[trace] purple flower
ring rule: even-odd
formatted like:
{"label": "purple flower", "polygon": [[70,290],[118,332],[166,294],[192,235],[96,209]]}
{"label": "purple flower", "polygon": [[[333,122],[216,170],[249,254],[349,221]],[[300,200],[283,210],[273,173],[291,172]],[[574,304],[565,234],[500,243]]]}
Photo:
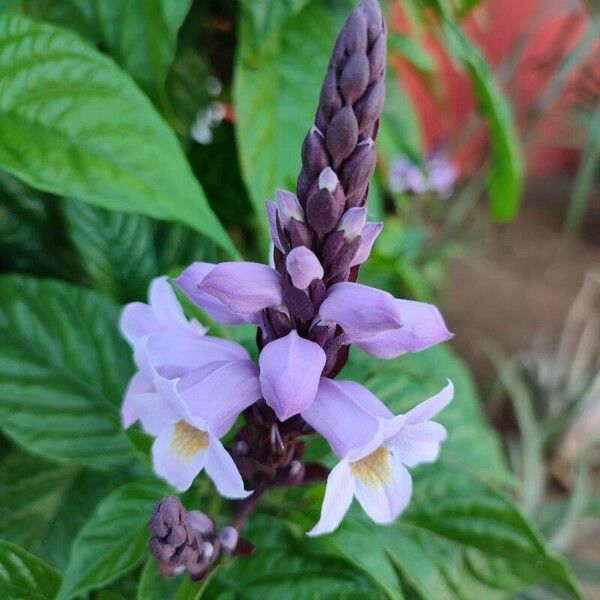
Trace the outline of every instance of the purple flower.
{"label": "purple flower", "polygon": [[[249,262],[193,263],[175,282],[191,301],[216,321],[226,325],[249,324],[257,326],[258,366],[252,362],[244,347],[208,335],[202,326],[186,319],[166,279],[153,282],[149,305],[137,303],[125,307],[120,327],[133,349],[138,372],[132,377],[122,409],[125,427],[138,420],[146,431],[156,437],[152,451],[155,471],[180,490],[186,490],[204,468],[224,497],[243,497],[248,494],[235,462],[219,441],[231,428],[242,411],[246,418],[245,439],[238,439],[234,455],[251,488],[301,481],[304,473],[298,441],[311,426],[325,437],[341,461],[329,474],[321,518],[310,535],[330,532],[339,525],[354,496],[375,522],[388,524],[402,512],[411,498],[412,481],[407,467],[435,460],[447,432],[431,419],[452,399],[452,385],[404,415],[394,416],[377,397],[356,382],[334,380],[346,363],[351,344],[379,358],[394,358],[406,352],[417,352],[452,337],[437,309],[432,305],[395,298],[387,292],[357,283],[360,266],[367,260],[383,224],[366,221],[369,183],[376,165],[375,139],[385,96],[386,26],[377,0],[362,0],[347,19],[333,50],[314,123],[304,140],[296,193],[277,189],[275,202],[267,202],[266,209],[272,242],[272,266]],[[428,184],[421,169],[406,162],[394,165],[397,188],[425,191]],[[431,165],[439,189],[447,189],[450,173],[439,160]],[[180,544],[163,543],[158,550],[179,551]]]}
{"label": "purple flower", "polygon": [[396,193],[409,192],[419,195],[431,191],[435,192],[441,199],[447,199],[451,195],[458,176],[458,170],[443,151],[435,151],[429,155],[425,162],[424,168],[403,157],[395,159],[390,166],[388,180],[391,191]]}
{"label": "purple flower", "polygon": [[219,440],[230,429],[241,412],[261,397],[257,368],[244,348],[232,342],[205,335],[205,330],[195,321],[187,321],[173,291],[165,278],[159,278],[151,284],[149,304],[134,303],[125,307],[121,320],[121,330],[133,348],[135,361],[139,371],[131,378],[122,408],[123,423],[127,428],[139,419],[145,431],[156,438],[152,450],[154,470],[180,491],[188,489],[196,476],[204,467],[221,494],[227,497],[244,497],[248,494],[235,464]]}
{"label": "purple flower", "polygon": [[432,153],[427,162],[427,168],[430,188],[443,200],[448,199],[452,193],[459,173],[457,168],[448,158],[445,153],[440,151]]}
{"label": "purple flower", "polygon": [[411,192],[417,194],[422,194],[429,190],[427,179],[421,168],[417,165],[405,158],[399,158],[392,162],[389,173],[389,185],[392,192],[396,193]]}
{"label": "purple flower", "polygon": [[441,442],[446,438],[446,430],[439,424],[430,420],[452,400],[453,388],[451,383],[435,396],[423,402],[404,415],[394,416],[384,404],[365,388],[354,382],[323,379],[316,400],[307,411],[302,412],[303,418],[325,437],[341,461],[329,473],[320,520],[310,532],[310,537],[335,531],[349,508],[354,496],[368,515],[377,523],[389,523],[396,519],[409,503],[412,491],[412,479],[406,467],[433,461],[438,457]]}
{"label": "purple flower", "polygon": [[[310,406],[313,401],[327,362],[327,350],[311,339],[322,329],[341,330],[337,335],[339,343],[354,344],[376,357],[393,358],[407,352],[416,352],[449,339],[451,335],[437,309],[429,304],[395,299],[389,293],[356,283],[342,281],[326,290],[317,313],[310,316],[307,337],[303,338],[294,331],[267,343],[262,350],[260,358],[261,385],[264,399],[282,421],[298,414]],[[202,263],[196,263],[187,269],[176,282],[195,304],[221,323],[248,322],[248,315],[266,331],[267,327],[260,317],[261,311],[275,309],[286,318],[294,310],[285,304],[284,280],[275,270],[267,266],[250,263],[225,263],[212,267]],[[289,253],[286,265],[292,263],[290,274],[292,284],[296,282],[298,292],[310,303],[308,285],[322,270],[314,254],[305,247],[297,247]],[[226,315],[214,310],[215,301],[219,301],[229,309]],[[200,273],[201,279],[194,279],[194,273]]]}

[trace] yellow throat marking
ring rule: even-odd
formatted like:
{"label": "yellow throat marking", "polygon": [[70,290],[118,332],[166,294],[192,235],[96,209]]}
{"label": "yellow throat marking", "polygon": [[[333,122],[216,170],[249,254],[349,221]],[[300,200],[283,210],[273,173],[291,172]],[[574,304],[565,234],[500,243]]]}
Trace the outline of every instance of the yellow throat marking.
{"label": "yellow throat marking", "polygon": [[172,453],[181,457],[186,460],[190,460],[193,456],[199,452],[207,449],[209,444],[209,439],[208,434],[195,428],[184,421],[178,421],[175,425],[170,444],[170,449]]}
{"label": "yellow throat marking", "polygon": [[361,480],[364,485],[371,487],[383,487],[391,480],[392,474],[392,469],[390,463],[390,451],[386,448],[382,446],[373,452],[365,457],[355,462],[350,463],[350,468],[353,475]]}

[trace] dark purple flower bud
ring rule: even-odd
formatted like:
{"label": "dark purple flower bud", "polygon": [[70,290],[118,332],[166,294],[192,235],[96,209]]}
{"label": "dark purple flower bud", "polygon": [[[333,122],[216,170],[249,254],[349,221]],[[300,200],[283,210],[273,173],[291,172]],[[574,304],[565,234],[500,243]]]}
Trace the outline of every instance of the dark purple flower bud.
{"label": "dark purple flower bud", "polygon": [[296,248],[301,246],[305,246],[309,247],[311,244],[311,233],[305,224],[292,217],[288,223],[287,228],[291,245],[291,248]]}
{"label": "dark purple flower bud", "polygon": [[[334,167],[338,168],[341,163],[352,153],[357,144],[359,129],[359,123],[352,107],[346,106],[336,113],[333,117],[327,129],[326,138],[326,142],[329,153],[333,160]],[[362,106],[361,126],[360,130],[365,129],[371,119],[373,114],[379,115],[380,111],[371,106],[371,102],[363,99],[357,104]],[[372,85],[375,88],[377,84]]]}
{"label": "dark purple flower bud", "polygon": [[325,298],[327,291],[325,284],[321,279],[315,279],[311,284],[309,290],[310,296],[316,311],[318,309]]}
{"label": "dark purple flower bud", "polygon": [[342,72],[339,82],[339,88],[346,103],[351,105],[355,102],[362,96],[366,89],[370,78],[370,66],[368,58],[364,52],[356,52],[348,60]]}
{"label": "dark purple flower bud", "polygon": [[385,31],[385,25],[379,4],[376,0],[363,0],[357,10],[364,15],[367,25],[368,42],[371,43],[379,36],[382,31]]}
{"label": "dark purple flower bud", "polygon": [[344,210],[344,198],[343,194],[335,196],[324,187],[314,194],[308,199],[306,212],[309,225],[320,235],[323,235],[335,228]]}
{"label": "dark purple flower bud", "polygon": [[329,159],[325,143],[325,139],[323,135],[317,128],[313,126],[307,135],[304,141],[302,151],[302,164],[307,174],[313,177],[318,176],[329,164]]}
{"label": "dark purple flower bud", "polygon": [[339,39],[343,41],[344,49],[347,54],[353,54],[359,52],[365,53],[367,49],[367,23],[360,11],[354,10],[349,16],[339,37]]}
{"label": "dark purple flower bud", "polygon": [[281,311],[277,310],[269,310],[266,315],[267,321],[267,325],[270,327],[273,338],[285,337],[293,328],[293,325],[288,315]]}
{"label": "dark purple flower bud", "polygon": [[334,114],[340,110],[343,106],[342,98],[340,96],[338,92],[338,83],[335,71],[336,70],[330,69],[325,80],[321,91],[320,102],[320,108],[324,116],[328,121],[332,118]]}
{"label": "dark purple flower bud", "polygon": [[385,87],[384,80],[382,77],[371,84],[361,99],[356,103],[355,108],[358,131],[362,133],[375,123],[379,118],[383,108],[385,100]]}
{"label": "dark purple flower bud", "polygon": [[387,42],[386,35],[382,33],[377,39],[368,55],[370,70],[369,83],[371,83],[377,79],[383,77],[385,68],[387,53]]}
{"label": "dark purple flower bud", "polygon": [[315,309],[313,304],[307,294],[303,291],[290,285],[284,291],[284,300],[291,314],[298,319],[302,321],[309,321],[314,317]]}
{"label": "dark purple flower bud", "polygon": [[356,198],[362,198],[375,169],[376,165],[376,152],[374,144],[372,140],[368,139],[360,143],[346,162],[342,170],[341,176],[341,180],[349,205],[354,206],[359,205],[355,201]]}

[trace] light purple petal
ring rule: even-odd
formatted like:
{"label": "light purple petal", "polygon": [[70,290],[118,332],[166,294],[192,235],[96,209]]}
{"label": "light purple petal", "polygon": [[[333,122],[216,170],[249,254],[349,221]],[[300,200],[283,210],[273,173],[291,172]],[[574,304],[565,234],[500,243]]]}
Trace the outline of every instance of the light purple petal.
{"label": "light purple petal", "polygon": [[[156,474],[163,478],[180,492],[186,491],[191,485],[194,479],[202,469],[206,463],[208,444],[208,434],[204,432],[190,433],[186,435],[198,435],[200,442],[194,445],[193,441],[181,436],[181,421],[166,428],[156,439],[152,447],[153,465]],[[206,444],[202,443],[206,439]]]}
{"label": "light purple petal", "polygon": [[326,487],[320,518],[318,522],[307,535],[312,537],[332,532],[338,527],[349,508],[351,504],[354,492],[354,481],[351,475],[347,461],[343,460],[332,469],[328,477]]}
{"label": "light purple petal", "polygon": [[[379,415],[391,414],[381,402],[365,388],[358,383],[347,381],[337,381],[327,378],[321,378],[315,402],[302,412],[302,417],[327,440],[338,457],[344,458],[355,448],[362,448],[375,438],[379,428]],[[370,410],[376,404],[378,408],[376,414],[372,414]]]}
{"label": "light purple petal", "polygon": [[162,332],[166,329],[172,329],[180,332],[191,331],[198,335],[204,334],[206,330],[197,323],[188,323],[184,315],[183,311],[167,278],[163,276],[152,280],[149,291],[149,304],[138,302],[127,304],[122,312],[120,322],[120,330],[130,344],[135,344],[140,338]]}
{"label": "light purple petal", "polygon": [[336,174],[331,167],[326,167],[320,174],[318,180],[319,190],[327,189],[332,195],[337,188],[339,184],[339,180]]}
{"label": "light purple petal", "polygon": [[279,188],[276,192],[277,207],[282,226],[287,227],[292,217],[293,218],[302,222],[304,221],[304,212],[300,203],[296,195],[288,191]]}
{"label": "light purple petal", "polygon": [[447,432],[443,426],[430,420],[449,404],[452,399],[454,391],[452,383],[449,381],[447,386],[437,394],[419,404],[406,414],[406,424],[391,441],[389,445],[404,464],[410,467],[423,463],[427,463],[435,461],[439,455],[441,444],[447,437]]}
{"label": "light purple petal", "polygon": [[229,431],[242,411],[260,399],[262,394],[258,376],[258,366],[250,360],[238,360],[230,362],[211,363],[200,369],[192,371],[181,378],[178,383],[177,389],[190,414],[201,422],[206,423],[210,431],[220,438]]}
{"label": "light purple petal", "polygon": [[282,422],[306,409],[313,403],[319,384],[320,377],[326,361],[326,354],[318,344],[300,337],[295,330],[284,337],[268,343],[262,350],[259,358],[260,372],[260,382],[264,399],[275,412],[278,417]]}
{"label": "light purple petal", "polygon": [[447,431],[441,424],[431,421],[414,424],[408,424],[402,428],[393,441],[392,447],[394,452],[402,463],[409,467],[414,467],[420,464],[435,462],[439,455],[442,442],[447,438]]}
{"label": "light purple petal", "polygon": [[153,280],[149,287],[149,303],[156,312],[165,321],[177,321],[183,325],[188,325],[182,308],[166,276],[161,276]]}
{"label": "light purple petal", "polygon": [[370,338],[362,340],[356,340],[356,344],[364,351],[378,358],[394,358],[408,352],[417,352],[452,338],[453,334],[449,332],[438,309],[433,305],[419,302],[404,300],[395,300],[402,320],[402,326],[379,332]]}
{"label": "light purple petal", "polygon": [[359,460],[369,455],[373,452],[382,447],[387,447],[391,445],[395,442],[396,437],[406,424],[406,418],[404,415],[398,415],[391,418],[378,418],[378,427],[375,433],[364,445],[351,449],[347,455],[348,459],[354,461]]}
{"label": "light purple petal", "polygon": [[217,437],[210,435],[209,446],[206,457],[205,468],[208,475],[214,483],[220,495],[226,498],[231,498],[240,499],[248,497],[253,492],[245,490],[243,480],[231,456],[223,446]]}
{"label": "light purple petal", "polygon": [[362,507],[372,520],[380,524],[387,524],[393,522],[404,510],[409,504],[412,492],[412,478],[400,460],[388,452],[386,459],[388,464],[377,465],[363,476],[355,474],[355,495]]}
{"label": "light purple petal", "polygon": [[324,271],[322,266],[315,254],[311,250],[305,246],[299,246],[290,251],[286,259],[286,267],[294,286],[299,289],[307,289],[314,279],[322,279],[324,275]]}
{"label": "light purple petal", "polygon": [[337,230],[344,232],[344,238],[349,242],[353,240],[360,235],[363,231],[367,214],[367,211],[365,207],[354,207],[349,209],[343,214],[337,227]]}
{"label": "light purple petal", "polygon": [[233,313],[250,318],[266,308],[282,305],[282,281],[279,273],[267,265],[249,262],[227,262],[216,265],[198,284],[198,289],[218,299]]}
{"label": "light purple petal", "polygon": [[248,352],[240,345],[232,341],[210,336],[174,335],[168,332],[150,337],[145,341],[146,360],[140,357],[140,350],[136,347],[135,357],[146,364],[150,365],[160,376],[172,379],[180,377],[192,370],[213,362],[222,361],[250,360]]}
{"label": "light purple petal", "polygon": [[277,208],[276,204],[270,201],[265,201],[266,209],[270,230],[271,238],[274,245],[276,247],[282,252],[286,252],[285,251],[282,244],[280,239],[277,227]]}
{"label": "light purple petal", "polygon": [[227,325],[235,325],[251,323],[255,323],[258,317],[255,315],[246,315],[238,314],[229,309],[219,299],[212,295],[199,289],[198,285],[215,266],[214,264],[197,262],[189,266],[175,282],[180,289],[184,292],[193,303],[207,313],[216,322]]}
{"label": "light purple petal", "polygon": [[178,420],[178,416],[168,401],[160,393],[152,392],[154,393],[140,394],[131,397],[130,401],[137,413],[143,429],[147,433],[154,436],[158,436],[163,431]]}
{"label": "light purple petal", "polygon": [[420,423],[430,420],[442,411],[451,401],[454,395],[454,386],[449,379],[448,384],[439,392],[430,398],[422,402],[406,413],[407,423],[413,424]]}
{"label": "light purple petal", "polygon": [[369,258],[373,245],[383,228],[383,223],[366,223],[361,233],[361,243],[357,252],[350,266],[356,266],[362,264]]}
{"label": "light purple petal", "polygon": [[319,315],[322,320],[338,323],[344,330],[349,343],[354,343],[371,338],[380,332],[392,329],[398,329],[402,323],[400,308],[391,294],[371,287],[355,283],[345,282],[333,285],[329,290],[327,295],[319,310]]}
{"label": "light purple petal", "polygon": [[139,409],[138,404],[134,399],[136,395],[150,393],[155,391],[152,379],[140,372],[136,372],[131,378],[126,389],[125,396],[121,410],[122,423],[125,429],[129,428],[133,423],[139,419]]}

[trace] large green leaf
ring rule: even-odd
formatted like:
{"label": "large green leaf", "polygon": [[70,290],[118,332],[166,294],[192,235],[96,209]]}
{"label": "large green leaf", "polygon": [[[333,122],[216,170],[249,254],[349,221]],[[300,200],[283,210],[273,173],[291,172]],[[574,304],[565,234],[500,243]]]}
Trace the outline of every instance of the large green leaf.
{"label": "large green leaf", "polygon": [[210,209],[200,186],[194,177],[175,136],[131,79],[110,60],[73,33],[20,16],[0,15],[0,167],[14,174],[34,187],[65,196],[69,196],[109,209],[146,214],[161,219],[181,221],[210,237],[233,255],[237,253],[230,239]]}
{"label": "large green leaf", "polygon": [[349,361],[339,378],[359,381],[373,392],[396,413],[405,412],[421,401],[437,392],[451,379],[455,387],[454,401],[440,414],[438,420],[448,428],[449,436],[443,447],[442,460],[447,463],[463,465],[489,479],[506,483],[510,478],[501,456],[499,440],[484,420],[471,376],[464,364],[457,358],[447,346],[438,346],[416,354],[407,354],[393,361],[383,361],[374,359],[357,349],[353,349]]}
{"label": "large green leaf", "polygon": [[97,20],[101,41],[115,59],[156,101],[163,110],[167,109],[168,103],[165,90],[165,82],[168,70],[174,58],[178,31],[191,5],[191,0],[129,0],[125,2],[107,2],[103,0],[88,0],[96,9]]}
{"label": "large green leaf", "polygon": [[59,573],[39,559],[18,546],[0,539],[0,597],[4,600],[53,600],[60,585],[61,577]]}
{"label": "large green leaf", "polygon": [[0,270],[48,276],[52,275],[75,280],[81,275],[77,259],[72,251],[64,234],[59,204],[51,197],[30,188],[10,175],[0,172]]}
{"label": "large green leaf", "polygon": [[450,15],[450,9],[440,0],[434,0],[442,17],[442,29],[446,47],[454,58],[465,66],[470,78],[473,90],[477,99],[480,112],[488,120],[491,148],[491,163],[488,181],[491,214],[497,221],[506,221],[515,217],[518,212],[523,183],[524,163],[509,104],[484,58]]}
{"label": "large green leaf", "polygon": [[145,298],[148,285],[151,279],[158,275],[157,259],[154,247],[152,225],[147,217],[104,210],[70,199],[65,202],[64,214],[68,225],[68,234],[81,259],[90,280],[97,289],[123,302]]}
{"label": "large green leaf", "polygon": [[314,0],[265,40],[257,37],[255,22],[248,11],[244,11],[240,23],[239,37],[234,86],[234,96],[237,118],[237,136],[243,175],[260,222],[266,227],[264,215],[264,200],[273,197],[277,187],[294,189],[300,166],[300,155],[303,138],[313,122],[318,102],[320,87],[324,78],[329,57],[342,16]]}
{"label": "large green leaf", "polygon": [[54,0],[22,0],[6,7],[14,12],[22,12],[34,18],[55,23],[76,31],[108,52],[156,102],[159,107],[168,111],[165,94],[165,79],[175,54],[177,34],[191,5],[191,0],[129,0],[125,2],[98,0],[69,0],[58,2]]}
{"label": "large green leaf", "polygon": [[512,502],[495,489],[462,468],[435,465],[416,469],[414,491],[410,507],[395,523],[387,527],[376,527],[358,510],[353,510],[338,531],[322,540],[331,549],[370,575],[391,598],[400,598],[399,588],[407,584],[424,600],[456,600],[501,599],[534,585],[545,583],[559,586],[573,597],[578,595],[568,571],[559,559],[551,555]]}
{"label": "large green leaf", "polygon": [[257,47],[266,43],[272,35],[277,35],[280,29],[285,22],[302,10],[302,9],[310,0],[240,0],[243,9],[247,12],[253,27],[253,36]]}
{"label": "large green leaf", "polygon": [[245,533],[257,543],[255,554],[240,559],[216,573],[203,596],[212,600],[234,598],[245,599],[278,600],[282,598],[291,598],[295,600],[330,599],[376,600],[382,596],[365,575],[352,568],[348,563],[325,552],[302,535],[294,534],[282,521],[263,515],[255,515]]}
{"label": "large green leaf", "polygon": [[83,463],[100,469],[129,465],[134,454],[120,424],[118,407],[131,370],[129,352],[116,327],[118,307],[105,297],[95,292],[60,282],[15,276],[2,276],[0,280],[0,427],[6,435],[29,451],[62,462]]}
{"label": "large green leaf", "polygon": [[92,517],[84,526],[75,540],[64,575],[64,581],[55,600],[66,600],[103,586],[116,580],[144,561],[148,551],[148,521],[154,510],[155,504],[170,491],[163,483],[156,480],[143,480],[127,484],[112,493],[101,502]]}
{"label": "large green leaf", "polygon": [[40,539],[49,527],[50,523],[60,508],[66,494],[76,477],[78,467],[51,464],[18,451],[12,451],[0,464],[0,537],[14,542],[31,550],[37,550]]}

